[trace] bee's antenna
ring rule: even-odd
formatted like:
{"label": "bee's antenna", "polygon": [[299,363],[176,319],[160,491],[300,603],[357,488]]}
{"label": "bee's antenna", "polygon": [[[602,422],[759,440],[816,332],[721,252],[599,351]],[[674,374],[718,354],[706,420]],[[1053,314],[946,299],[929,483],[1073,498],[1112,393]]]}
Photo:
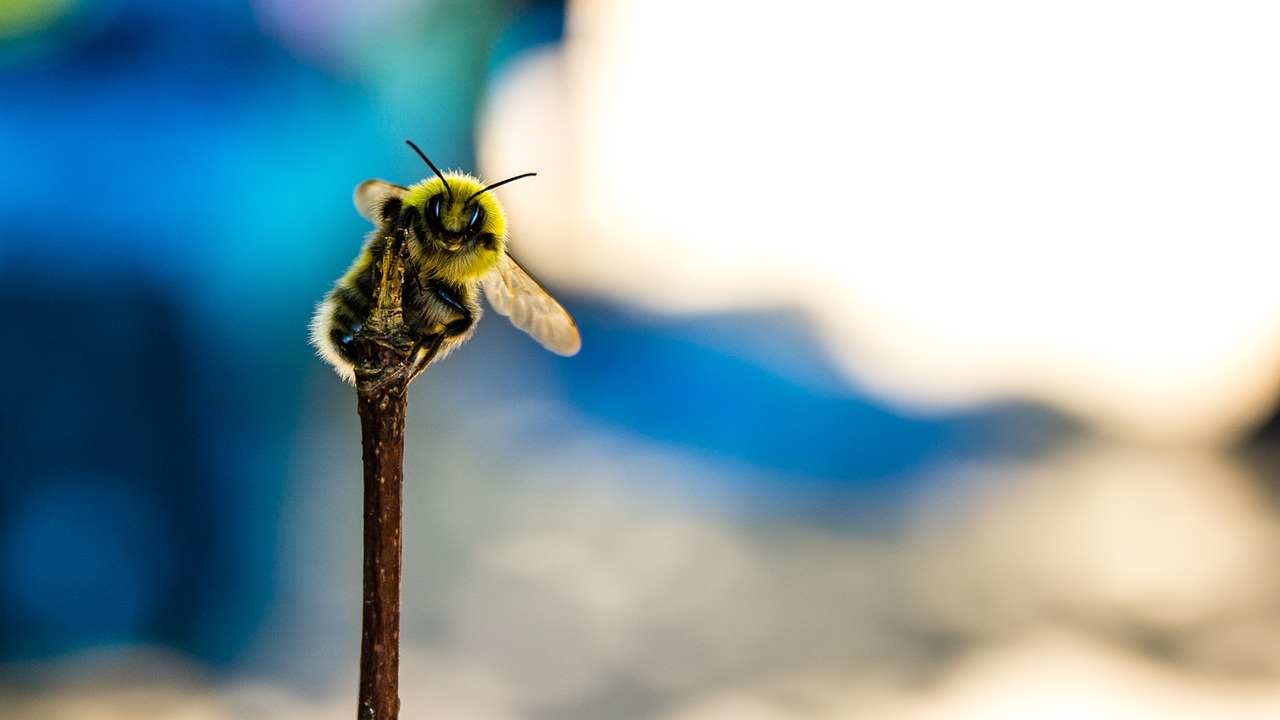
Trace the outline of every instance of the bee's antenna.
{"label": "bee's antenna", "polygon": [[478,191],[468,198],[467,202],[495,188],[522,178],[536,176],[537,173],[533,172],[529,172],[506,179],[489,185]]}
{"label": "bee's antenna", "polygon": [[452,193],[451,189],[442,173],[413,141],[407,139],[406,142],[426,163],[443,182],[450,201],[452,201]]}

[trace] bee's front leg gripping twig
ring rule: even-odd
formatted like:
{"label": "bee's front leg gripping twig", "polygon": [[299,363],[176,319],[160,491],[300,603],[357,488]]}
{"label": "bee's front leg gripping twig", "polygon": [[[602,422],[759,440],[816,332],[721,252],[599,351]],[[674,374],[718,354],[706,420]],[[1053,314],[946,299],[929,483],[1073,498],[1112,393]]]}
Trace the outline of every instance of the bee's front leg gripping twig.
{"label": "bee's front leg gripping twig", "polygon": [[408,369],[410,380],[417,377],[430,363],[439,351],[445,338],[444,333],[437,333],[424,340],[420,340],[415,346],[411,354],[412,360],[410,368]]}

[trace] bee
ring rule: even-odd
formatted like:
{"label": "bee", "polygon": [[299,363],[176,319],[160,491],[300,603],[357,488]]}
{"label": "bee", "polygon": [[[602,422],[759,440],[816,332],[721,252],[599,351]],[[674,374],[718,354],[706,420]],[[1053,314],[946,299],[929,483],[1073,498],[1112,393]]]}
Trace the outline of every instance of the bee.
{"label": "bee", "polygon": [[311,340],[321,357],[349,382],[355,382],[351,343],[369,317],[378,283],[374,273],[392,238],[402,232],[408,252],[402,299],[404,330],[424,347],[438,341],[438,349],[428,363],[443,357],[471,336],[482,313],[479,297],[482,289],[492,308],[551,351],[564,356],[576,354],[582,342],[574,319],[508,252],[506,217],[492,189],[535,174],[527,173],[487,185],[471,175],[458,172],[442,173],[412,141],[406,141],[431,169],[435,175],[408,188],[373,178],[358,185],[353,198],[360,215],[376,224],[357,258],[318,307],[310,326]]}

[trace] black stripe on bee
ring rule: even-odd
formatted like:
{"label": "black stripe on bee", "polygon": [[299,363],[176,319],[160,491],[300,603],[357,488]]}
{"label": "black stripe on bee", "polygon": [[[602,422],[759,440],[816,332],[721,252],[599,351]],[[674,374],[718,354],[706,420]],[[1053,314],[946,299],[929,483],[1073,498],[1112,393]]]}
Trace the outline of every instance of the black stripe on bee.
{"label": "black stripe on bee", "polygon": [[366,273],[359,276],[354,285],[345,285],[336,289],[334,294],[336,299],[341,303],[340,307],[348,309],[357,316],[367,316],[371,304],[372,292],[372,277]]}
{"label": "black stripe on bee", "polygon": [[374,294],[375,284],[375,279],[374,275],[378,267],[376,263],[370,263],[369,271],[360,273],[355,277],[353,286],[342,287],[341,292],[350,292],[353,298],[358,295],[363,302],[366,310],[369,303]]}
{"label": "black stripe on bee", "polygon": [[369,297],[360,293],[358,289],[349,286],[336,289],[332,296],[332,309],[330,319],[329,339],[337,352],[345,359],[350,360],[350,344],[356,334],[362,327],[368,316],[370,304]]}
{"label": "black stripe on bee", "polygon": [[402,200],[398,197],[390,197],[384,203],[381,210],[381,216],[384,223],[394,223],[401,213],[403,206]]}

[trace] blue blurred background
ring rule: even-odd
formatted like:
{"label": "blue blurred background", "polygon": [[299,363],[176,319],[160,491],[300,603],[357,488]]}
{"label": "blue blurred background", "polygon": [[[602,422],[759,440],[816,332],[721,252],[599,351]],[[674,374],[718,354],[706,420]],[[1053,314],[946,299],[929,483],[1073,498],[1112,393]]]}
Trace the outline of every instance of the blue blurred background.
{"label": "blue blurred background", "polygon": [[[715,146],[716,122],[633,71],[677,64],[695,99],[756,118],[738,105],[733,59],[745,40],[719,28],[715,9],[514,0],[157,0],[0,1],[0,317],[7,319],[0,386],[0,717],[123,717],[144,696],[156,717],[343,717],[353,704],[359,631],[359,443],[354,396],[306,346],[306,326],[315,304],[356,253],[368,227],[351,206],[352,189],[369,176],[409,184],[425,174],[402,140],[412,137],[441,167],[478,168],[488,178],[539,169],[544,190],[509,187],[513,247],[577,317],[585,349],[574,359],[547,354],[492,314],[473,341],[418,380],[411,401],[406,512],[405,716],[671,718],[1022,717],[1074,697],[1092,717],[1174,717],[1166,704],[1211,709],[1219,717],[1263,717],[1280,706],[1280,655],[1252,639],[1280,631],[1271,561],[1280,547],[1270,496],[1274,433],[1259,431],[1273,408],[1277,373],[1273,324],[1211,319],[1178,327],[1193,347],[1230,346],[1250,361],[1206,371],[1186,405],[1166,404],[1161,384],[1135,391],[1127,379],[1163,376],[1144,356],[1057,355],[1054,343],[1030,343],[1030,352],[1006,339],[1034,338],[1090,301],[1018,315],[1046,264],[968,240],[972,227],[924,249],[892,233],[845,236],[872,212],[857,179],[807,206],[807,185],[758,196],[771,179],[746,178],[662,134],[670,124],[694,146]],[[848,140],[813,122],[831,99],[730,148],[765,177],[819,157],[807,137],[817,135],[840,156]],[[876,281],[945,315],[972,293],[1013,309],[1000,333],[912,324],[910,311],[863,317],[860,307],[894,307]],[[617,162],[623,151],[600,150],[613,132],[639,148],[665,148],[654,169]],[[748,76],[744,97],[796,107],[785,80]],[[596,59],[611,29],[637,27],[632,63]],[[916,262],[898,279],[857,245],[893,247],[899,240]],[[689,65],[679,28],[712,17],[692,45],[721,60]],[[1145,318],[1152,292],[1139,288],[1137,311],[1101,296],[1101,317]],[[897,316],[918,338],[935,333],[951,339],[933,345],[872,332]],[[1274,291],[1245,297],[1254,313],[1231,316],[1277,318]],[[1161,255],[1115,251],[1138,269],[1163,277]],[[599,166],[646,183],[610,196]],[[1179,358],[1182,350],[1137,329],[1134,345]],[[829,236],[842,248],[790,263]],[[1170,700],[1169,688],[1196,681],[1189,704]],[[752,237],[733,218],[768,212]],[[685,234],[723,248],[705,259]],[[766,28],[775,16],[761,7],[742,11]],[[805,292],[816,286],[828,316],[816,315]],[[754,37],[748,53],[768,55],[775,43]],[[949,202],[912,189],[920,208]],[[1243,329],[1196,340],[1200,327]],[[830,268],[869,267],[845,280]],[[1248,377],[1223,391],[1215,377]],[[1169,388],[1194,386],[1169,370]],[[1192,277],[1169,286],[1199,293]]]}

